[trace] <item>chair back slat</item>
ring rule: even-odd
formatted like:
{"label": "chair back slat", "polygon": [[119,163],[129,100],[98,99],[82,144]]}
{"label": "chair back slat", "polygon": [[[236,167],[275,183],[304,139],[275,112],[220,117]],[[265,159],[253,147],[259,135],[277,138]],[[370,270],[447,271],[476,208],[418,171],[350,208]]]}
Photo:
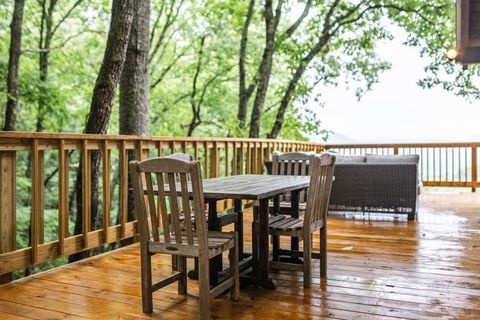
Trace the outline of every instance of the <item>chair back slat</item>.
{"label": "chair back slat", "polygon": [[182,204],[184,219],[185,228],[187,239],[188,244],[193,245],[193,230],[194,228],[191,213],[191,207],[189,197],[188,188],[187,175],[181,172],[180,177],[181,191],[181,195],[180,199],[182,200]]}
{"label": "chair back slat", "polygon": [[200,253],[207,252],[208,248],[208,243],[207,226],[204,209],[205,207],[203,192],[203,185],[201,177],[201,171],[199,162],[197,160],[197,165],[192,167],[191,181],[193,197],[193,206],[195,217],[196,233],[198,238],[198,242],[200,249]]}
{"label": "chair back slat", "polygon": [[[173,245],[179,244],[197,246],[202,254],[208,250],[207,228],[205,217],[200,165],[199,161],[187,161],[173,157],[163,157],[145,160],[140,162],[134,161],[130,162],[135,200],[135,210],[139,225],[139,229],[142,241],[150,241],[148,220],[147,203],[150,212],[151,230],[154,241],[164,242]],[[163,230],[163,238],[158,236],[158,225],[161,219]],[[157,187],[155,191],[152,174],[156,176]],[[158,197],[156,209],[154,197]],[[198,243],[193,239],[198,236]],[[195,224],[192,222],[195,215]]]}
{"label": "chair back slat", "polygon": [[322,154],[322,155],[314,157],[310,164],[311,168],[311,178],[307,198],[306,211],[304,221],[304,228],[305,232],[310,232],[310,226],[325,218],[327,214],[335,164],[335,156],[330,154]]}
{"label": "chair back slat", "polygon": [[164,240],[167,244],[171,242],[170,237],[170,225],[167,206],[166,207],[165,197],[164,180],[163,173],[156,173],[157,180],[158,196],[157,198],[159,211],[161,216],[162,226],[163,230]]}
{"label": "chair back slat", "polygon": [[[272,175],[288,175],[303,176],[310,175],[310,163],[314,155],[300,152],[294,152],[282,154],[278,152],[274,152],[272,159]],[[288,193],[280,196],[280,201],[290,201],[291,195]],[[300,191],[299,202],[306,202],[306,195],[305,191]]]}
{"label": "chair back slat", "polygon": [[176,178],[174,173],[167,173],[168,177],[168,181],[170,194],[169,198],[170,202],[170,216],[171,224],[173,227],[176,243],[182,243],[181,230],[181,225],[179,208],[178,201],[176,185]]}
{"label": "chair back slat", "polygon": [[146,196],[148,200],[148,205],[150,213],[151,229],[153,230],[152,234],[155,241],[159,241],[158,229],[159,229],[157,212],[155,204],[154,194],[154,190],[153,186],[152,177],[151,173],[147,173],[145,176],[146,185],[147,189],[147,194]]}

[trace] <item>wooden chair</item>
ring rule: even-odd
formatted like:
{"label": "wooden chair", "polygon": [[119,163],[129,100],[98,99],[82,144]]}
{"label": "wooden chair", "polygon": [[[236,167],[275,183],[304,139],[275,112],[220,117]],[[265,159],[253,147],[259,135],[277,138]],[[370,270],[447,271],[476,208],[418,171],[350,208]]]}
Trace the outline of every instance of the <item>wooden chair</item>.
{"label": "wooden chair", "polygon": [[[137,216],[140,236],[142,296],[143,311],[150,314],[153,310],[152,292],[178,280],[178,294],[187,294],[187,274],[186,257],[195,257],[199,259],[199,280],[200,314],[201,319],[210,319],[210,300],[230,288],[231,294],[231,299],[237,302],[239,294],[238,245],[238,237],[236,232],[208,232],[205,218],[203,188],[201,177],[200,163],[196,161],[185,161],[171,157],[164,157],[140,161],[131,161],[129,167],[131,172],[135,204],[135,212]],[[151,256],[158,253],[177,255],[178,271],[156,283],[152,284]],[[209,272],[209,259],[220,255],[225,251],[229,251],[231,277],[215,287],[210,289]],[[182,229],[180,220],[179,202],[182,202],[184,219]],[[191,185],[192,201],[189,195],[189,185]],[[195,217],[196,229],[193,225],[192,217]],[[164,233],[158,232],[161,224]],[[166,207],[170,208],[170,217]],[[179,183],[175,177],[179,175]]]}
{"label": "wooden chair", "polygon": [[[272,156],[272,175],[285,175],[308,176],[311,172],[311,168],[310,164],[314,156],[314,155],[301,152],[294,152],[288,153],[274,152]],[[274,203],[271,204],[270,211],[273,216],[269,218],[271,223],[283,219],[283,216],[281,218],[275,215],[290,215],[294,218],[299,218],[300,214],[305,211],[306,201],[307,200],[305,191],[301,191],[299,197],[296,201],[298,200],[300,212],[293,212],[292,207],[292,198],[290,193],[282,195],[274,199]],[[275,259],[278,259],[280,253],[287,254],[292,258],[297,257],[290,251],[280,250],[279,236],[272,236],[273,252]],[[298,239],[292,239],[291,244],[293,250],[298,250]]]}
{"label": "wooden chair", "polygon": [[310,288],[311,282],[312,237],[315,231],[320,230],[320,271],[321,277],[325,277],[327,272],[327,227],[326,220],[328,208],[335,163],[335,156],[330,154],[326,154],[319,156],[314,156],[310,162],[311,172],[311,179],[307,195],[306,209],[303,219],[283,216],[279,215],[283,219],[278,219],[269,224],[269,233],[273,236],[282,236],[297,237],[304,242],[303,260],[303,265],[282,262],[275,260],[270,263],[270,267],[274,269],[279,269],[298,270],[304,272],[304,288]]}
{"label": "wooden chair", "polygon": [[[229,212],[220,217],[218,223],[218,228],[222,229],[224,227],[229,225],[234,224],[234,231],[236,231],[238,235],[239,257],[241,258],[243,255],[243,214],[240,201],[240,205],[234,208],[233,212]],[[185,161],[192,161],[194,160],[192,156],[188,154],[180,153],[173,153],[167,157],[178,159]],[[172,269],[177,271],[177,264],[176,257],[172,255]],[[198,271],[198,259],[195,259],[195,270]],[[180,200],[179,205],[179,211],[182,212],[182,204]],[[179,182],[179,177],[180,176],[176,175],[177,182]],[[208,220],[208,213],[206,213],[207,222]],[[183,213],[181,216],[182,223],[183,221]],[[196,278],[195,274],[192,278]],[[192,219],[195,220],[193,216]],[[220,265],[222,264],[220,260]],[[193,223],[195,224],[194,220]]]}

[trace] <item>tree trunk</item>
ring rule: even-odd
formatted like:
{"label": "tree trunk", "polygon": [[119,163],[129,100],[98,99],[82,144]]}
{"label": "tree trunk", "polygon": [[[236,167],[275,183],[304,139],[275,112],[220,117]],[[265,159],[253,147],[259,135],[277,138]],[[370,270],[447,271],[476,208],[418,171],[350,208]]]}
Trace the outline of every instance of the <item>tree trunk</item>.
{"label": "tree trunk", "polygon": [[275,139],[277,138],[282,128],[286,111],[291,102],[295,92],[296,88],[308,65],[320,52],[327,42],[330,37],[331,36],[325,35],[320,38],[320,39],[312,48],[305,57],[301,60],[288,84],[287,88],[283,96],[278,110],[276,115],[276,119],[271,131],[267,136],[268,138]]}
{"label": "tree trunk", "polygon": [[[101,67],[95,84],[89,113],[85,129],[85,133],[98,134],[105,134],[107,130],[115,95],[116,88],[119,82],[126,55],[130,31],[134,14],[134,6],[135,0],[113,0],[112,7],[112,15],[106,47]],[[101,160],[101,155],[98,151],[91,154],[91,187],[92,191],[91,198],[91,209],[92,227],[95,223],[99,217],[98,184]],[[82,187],[81,170],[82,164],[80,160],[80,165],[77,171],[76,187],[77,193],[77,214],[75,226],[75,234],[81,233],[83,224],[82,217]],[[85,257],[85,254],[71,255],[69,261],[71,262]]]}
{"label": "tree trunk", "polygon": [[266,28],[266,35],[264,51],[260,68],[256,94],[251,115],[249,138],[258,138],[260,134],[260,121],[267,92],[272,69],[273,56],[275,49],[275,36],[277,31],[278,23],[280,18],[283,1],[279,0],[277,6],[275,15],[273,12],[272,1],[270,0],[265,0],[265,12],[264,12]]}
{"label": "tree trunk", "polygon": [[149,111],[149,84],[148,71],[149,35],[150,5],[149,0],[137,0],[135,5],[137,6],[131,29],[126,57],[120,81],[120,134],[135,135],[145,135],[148,133]]}
{"label": "tree trunk", "polygon": [[18,83],[18,76],[21,52],[22,30],[24,6],[25,2],[24,0],[15,0],[13,15],[10,27],[11,31],[9,59],[7,81],[7,99],[5,115],[4,131],[16,131],[16,115],[18,107],[19,92]]}
{"label": "tree trunk", "polygon": [[[149,87],[148,64],[150,39],[149,34],[150,30],[149,26],[150,18],[150,0],[137,0],[135,4],[135,13],[129,37],[129,42],[124,65],[120,81],[120,134],[133,135],[144,135],[148,134],[149,111]],[[134,209],[133,194],[128,193],[128,221],[134,220]],[[128,161],[135,160],[135,152],[130,150],[128,153]],[[131,188],[131,178],[129,174],[128,180],[129,188]]]}
{"label": "tree trunk", "polygon": [[245,65],[246,61],[246,53],[248,41],[248,31],[251,20],[253,15],[253,11],[255,2],[254,0],[250,0],[248,10],[246,16],[245,21],[242,32],[240,48],[239,61],[239,104],[237,117],[238,123],[240,129],[244,129],[246,124],[246,118],[248,106],[248,102],[250,98],[254,87],[252,83],[247,89],[246,80],[246,69]]}
{"label": "tree trunk", "polygon": [[37,118],[36,131],[40,132],[44,131],[44,125],[45,115],[47,114],[48,100],[48,88],[47,84],[49,64],[49,57],[52,39],[53,17],[57,0],[51,0],[48,6],[48,10],[46,7],[46,0],[42,1],[42,13],[40,34],[39,47],[40,51],[39,54],[39,78],[40,78],[38,103]]}

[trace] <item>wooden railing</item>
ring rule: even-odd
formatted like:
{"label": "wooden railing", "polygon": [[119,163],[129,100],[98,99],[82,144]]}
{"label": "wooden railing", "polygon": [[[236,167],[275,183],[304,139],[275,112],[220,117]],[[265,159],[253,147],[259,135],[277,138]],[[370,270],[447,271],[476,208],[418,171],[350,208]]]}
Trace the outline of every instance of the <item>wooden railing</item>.
{"label": "wooden railing", "polygon": [[478,155],[477,150],[480,146],[480,143],[440,143],[432,144],[423,143],[419,144],[364,144],[342,145],[325,145],[326,150],[333,150],[340,153],[348,155],[361,155],[368,154],[389,155],[398,154],[402,155],[416,154],[420,156],[419,171],[419,179],[423,181],[423,186],[444,187],[468,187],[475,191],[475,188],[480,187],[477,174],[478,160]]}
{"label": "wooden railing", "polygon": [[[55,259],[102,246],[136,235],[136,221],[127,221],[128,202],[128,152],[133,151],[136,159],[166,155],[176,152],[188,153],[202,162],[203,177],[210,177],[263,172],[263,162],[270,159],[272,151],[309,151],[317,153],[329,148],[344,154],[420,154],[419,172],[425,186],[468,187],[474,189],[480,185],[477,179],[478,143],[407,144],[324,145],[305,142],[261,139],[152,137],[100,135],[0,132],[0,283],[10,280],[9,273]],[[99,152],[103,155],[100,168],[99,187],[101,220],[93,227],[90,222],[91,208],[91,152]],[[77,213],[73,204],[76,173],[81,162],[82,184],[82,219],[83,223],[81,232],[74,233],[74,218]],[[21,221],[24,236],[27,229],[28,242],[15,234],[21,227],[16,221]],[[231,203],[227,201],[218,204],[220,210],[230,207]],[[30,224],[30,228],[25,228],[25,224]],[[56,228],[52,231],[52,222]]]}
{"label": "wooden railing", "polygon": [[[0,132],[0,276],[4,275],[2,281],[8,281],[10,272],[115,242],[136,235],[136,221],[127,221],[128,167],[128,151],[133,150],[137,159],[166,155],[176,152],[188,153],[202,162],[203,177],[211,177],[249,173],[263,173],[263,164],[276,149],[284,152],[297,151],[319,152],[323,150],[323,145],[304,142],[260,139],[153,137],[71,134],[57,134],[10,132]],[[93,228],[90,224],[91,182],[90,154],[96,150],[103,155],[99,183],[101,210],[103,217],[101,225]],[[75,178],[81,158],[82,192],[82,232],[76,235],[73,231],[72,212],[75,213],[72,202]],[[19,206],[30,218],[29,244],[22,247],[17,247],[17,210]],[[45,236],[45,214],[47,206],[53,212],[57,227],[56,237],[47,240]],[[26,199],[19,199],[20,192]],[[222,207],[230,205],[226,201]]]}

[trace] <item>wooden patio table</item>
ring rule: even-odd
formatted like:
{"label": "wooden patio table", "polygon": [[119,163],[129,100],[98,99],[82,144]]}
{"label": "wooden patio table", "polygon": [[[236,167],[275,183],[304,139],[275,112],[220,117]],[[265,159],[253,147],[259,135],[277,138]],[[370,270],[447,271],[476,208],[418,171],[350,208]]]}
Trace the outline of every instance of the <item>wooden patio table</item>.
{"label": "wooden patio table", "polygon": [[[217,200],[234,199],[234,211],[240,214],[238,219],[242,219],[241,200],[252,200],[260,202],[258,210],[254,210],[254,222],[252,226],[256,226],[258,234],[253,233],[252,254],[243,254],[243,245],[242,241],[239,249],[241,277],[243,283],[274,289],[276,286],[273,280],[269,278],[268,271],[269,256],[268,231],[269,203],[271,199],[277,198],[274,202],[278,209],[278,196],[286,192],[291,192],[293,217],[299,215],[299,192],[309,186],[310,176],[254,175],[248,174],[206,179],[203,180],[203,189],[205,201],[209,204],[208,219],[208,226],[210,231],[219,231],[219,218],[217,214]],[[211,260],[210,265],[212,282],[218,282],[221,265],[221,257]],[[239,234],[239,239],[244,238]]]}

